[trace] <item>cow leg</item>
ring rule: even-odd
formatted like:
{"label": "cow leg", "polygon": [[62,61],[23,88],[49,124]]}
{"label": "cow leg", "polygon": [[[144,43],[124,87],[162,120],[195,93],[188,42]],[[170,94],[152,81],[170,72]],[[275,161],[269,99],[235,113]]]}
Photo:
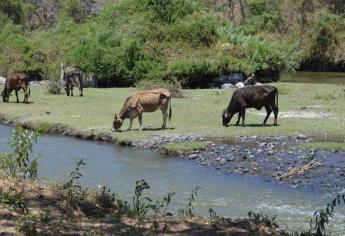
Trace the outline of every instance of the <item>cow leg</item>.
{"label": "cow leg", "polygon": [[166,121],[168,116],[167,112],[167,108],[163,107],[164,108],[161,108],[163,119],[162,129],[165,129],[166,127]]}
{"label": "cow leg", "polygon": [[278,111],[278,107],[275,105],[273,105],[271,106],[274,113],[274,125],[277,126],[277,121]]}
{"label": "cow leg", "polygon": [[142,113],[139,113],[138,118],[140,126],[139,131],[142,131],[143,130],[142,117]]}
{"label": "cow leg", "polygon": [[130,117],[130,124],[128,130],[129,131],[131,131],[132,127],[133,119],[135,118]]}
{"label": "cow leg", "polygon": [[17,98],[16,102],[19,103],[18,92],[18,90],[16,88],[15,90],[16,100]]}
{"label": "cow leg", "polygon": [[67,96],[70,96],[70,85],[68,84],[66,84],[66,92]]}
{"label": "cow leg", "polygon": [[265,107],[267,114],[264,120],[263,125],[265,126],[268,119],[272,111],[271,107],[269,106],[265,106]]}
{"label": "cow leg", "polygon": [[242,115],[242,126],[245,126],[244,122],[245,120],[245,108],[242,108],[241,117]]}
{"label": "cow leg", "polygon": [[79,88],[80,94],[80,96],[83,96],[83,86],[81,84]]}
{"label": "cow leg", "polygon": [[73,85],[70,85],[71,96],[73,96]]}
{"label": "cow leg", "polygon": [[241,116],[241,112],[239,112],[238,117],[238,119],[236,123],[236,126],[238,126],[240,121]]}

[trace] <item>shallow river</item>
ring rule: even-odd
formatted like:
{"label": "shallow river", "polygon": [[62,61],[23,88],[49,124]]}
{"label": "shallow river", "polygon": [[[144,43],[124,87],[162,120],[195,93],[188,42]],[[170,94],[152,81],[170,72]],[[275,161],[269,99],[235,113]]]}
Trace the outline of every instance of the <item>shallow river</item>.
{"label": "shallow river", "polygon": [[283,74],[281,78],[281,81],[285,82],[316,83],[317,83],[340,84],[345,85],[345,73],[337,72],[297,72],[293,74]]}
{"label": "shallow river", "polygon": [[[212,207],[219,215],[235,217],[246,217],[248,211],[261,212],[270,216],[278,215],[278,222],[282,228],[290,230],[307,229],[309,219],[313,215],[314,210],[324,206],[333,196],[323,196],[313,192],[305,192],[289,187],[283,187],[273,183],[267,182],[257,177],[246,177],[219,173],[215,170],[200,166],[188,161],[165,157],[155,152],[113,146],[113,145],[90,141],[79,140],[74,138],[44,135],[39,137],[38,143],[34,148],[34,152],[40,154],[39,169],[40,179],[44,181],[51,180],[60,181],[68,178],[70,172],[74,167],[76,162],[82,158],[85,160],[87,166],[81,169],[84,174],[82,183],[91,188],[95,188],[99,185],[105,185],[110,187],[112,191],[119,193],[120,197],[130,201],[134,189],[135,181],[142,178],[146,180],[152,188],[150,192],[154,198],[160,199],[169,192],[173,191],[177,193],[173,198],[170,210],[175,213],[179,208],[184,206],[185,200],[195,186],[201,186],[195,205],[196,212],[201,215],[208,216],[208,208]],[[10,151],[7,142],[11,135],[12,127],[0,125],[0,152]],[[331,230],[338,233],[332,235],[345,235],[345,215],[337,213]],[[344,209],[338,212],[345,213]]]}

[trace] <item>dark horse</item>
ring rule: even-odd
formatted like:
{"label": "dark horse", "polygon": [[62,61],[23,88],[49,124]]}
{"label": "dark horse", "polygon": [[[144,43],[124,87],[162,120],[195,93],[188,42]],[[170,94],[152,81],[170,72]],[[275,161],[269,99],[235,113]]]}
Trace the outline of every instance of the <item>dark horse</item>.
{"label": "dark horse", "polygon": [[79,68],[75,67],[68,67],[64,70],[63,74],[63,78],[65,82],[65,86],[67,96],[73,96],[73,88],[74,86],[79,87],[80,95],[81,96],[83,96],[83,73]]}

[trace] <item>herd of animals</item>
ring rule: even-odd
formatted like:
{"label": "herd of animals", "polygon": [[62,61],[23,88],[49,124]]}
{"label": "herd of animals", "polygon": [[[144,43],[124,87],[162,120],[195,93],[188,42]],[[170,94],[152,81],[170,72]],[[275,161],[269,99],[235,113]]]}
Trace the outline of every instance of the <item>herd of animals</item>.
{"label": "herd of animals", "polygon": [[[227,126],[234,115],[238,113],[238,118],[236,124],[238,126],[242,117],[242,126],[244,126],[246,108],[255,108],[259,110],[265,107],[267,113],[262,125],[266,125],[267,120],[272,112],[274,113],[274,125],[277,125],[278,107],[278,91],[276,87],[268,85],[262,85],[258,86],[248,86],[235,90],[229,104],[222,114],[222,122],[223,126]],[[117,131],[120,129],[125,119],[129,119],[130,123],[128,130],[131,130],[132,126],[133,120],[138,117],[141,131],[143,129],[142,118],[142,113],[147,112],[153,112],[159,109],[162,111],[163,119],[162,129],[166,129],[166,123],[168,116],[170,121],[172,113],[171,104],[171,93],[166,89],[161,88],[159,89],[143,91],[129,95],[126,100],[119,114],[115,113],[113,121],[113,128]],[[28,100],[30,94],[29,77],[27,73],[17,73],[7,77],[4,88],[1,94],[3,101],[8,103],[11,92],[15,91],[17,102],[19,104],[18,92],[23,89],[24,95],[24,103],[29,103]],[[76,67],[67,67],[63,72],[64,88],[67,96],[73,96],[73,87],[79,87],[80,96],[83,96],[83,72]]]}

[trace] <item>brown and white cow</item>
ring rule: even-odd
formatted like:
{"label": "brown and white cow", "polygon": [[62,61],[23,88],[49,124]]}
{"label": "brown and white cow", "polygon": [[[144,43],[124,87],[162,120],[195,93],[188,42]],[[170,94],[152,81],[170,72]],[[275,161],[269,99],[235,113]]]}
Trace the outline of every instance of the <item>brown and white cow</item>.
{"label": "brown and white cow", "polygon": [[[158,89],[152,90],[143,91],[129,95],[126,100],[119,114],[115,114],[113,122],[113,128],[118,131],[122,125],[124,120],[128,118],[130,119],[130,124],[128,130],[131,130],[132,124],[134,118],[138,117],[140,125],[140,130],[144,129],[143,128],[142,119],[142,112],[153,112],[157,110],[157,109],[161,109],[163,117],[163,121],[162,128],[166,128],[166,120],[169,115],[169,120],[170,122],[172,112],[171,107],[171,94],[168,90],[164,89]],[[168,113],[168,108],[169,108],[169,112]],[[170,108],[169,107],[170,103]]]}
{"label": "brown and white cow", "polygon": [[273,109],[274,115],[274,125],[277,125],[278,107],[278,91],[276,87],[267,85],[265,86],[249,86],[235,90],[233,94],[230,102],[227,108],[223,112],[222,117],[223,125],[227,126],[233,116],[237,113],[239,113],[238,118],[236,125],[238,125],[242,116],[242,126],[244,126],[245,114],[245,108],[255,108],[259,110],[263,107],[265,107],[267,114],[262,125],[266,125],[267,120]]}
{"label": "brown and white cow", "polygon": [[83,73],[79,68],[75,67],[67,67],[63,72],[63,79],[65,82],[65,87],[67,96],[73,96],[73,87],[79,87],[80,95],[81,96],[83,96]]}
{"label": "brown and white cow", "polygon": [[3,102],[9,102],[9,97],[12,91],[14,90],[16,95],[17,103],[19,103],[18,92],[18,91],[23,90],[24,92],[24,98],[23,103],[28,103],[28,98],[30,94],[29,80],[29,76],[27,74],[23,73],[19,73],[11,75],[6,79],[4,90],[3,88],[3,90],[1,94],[3,99]]}

